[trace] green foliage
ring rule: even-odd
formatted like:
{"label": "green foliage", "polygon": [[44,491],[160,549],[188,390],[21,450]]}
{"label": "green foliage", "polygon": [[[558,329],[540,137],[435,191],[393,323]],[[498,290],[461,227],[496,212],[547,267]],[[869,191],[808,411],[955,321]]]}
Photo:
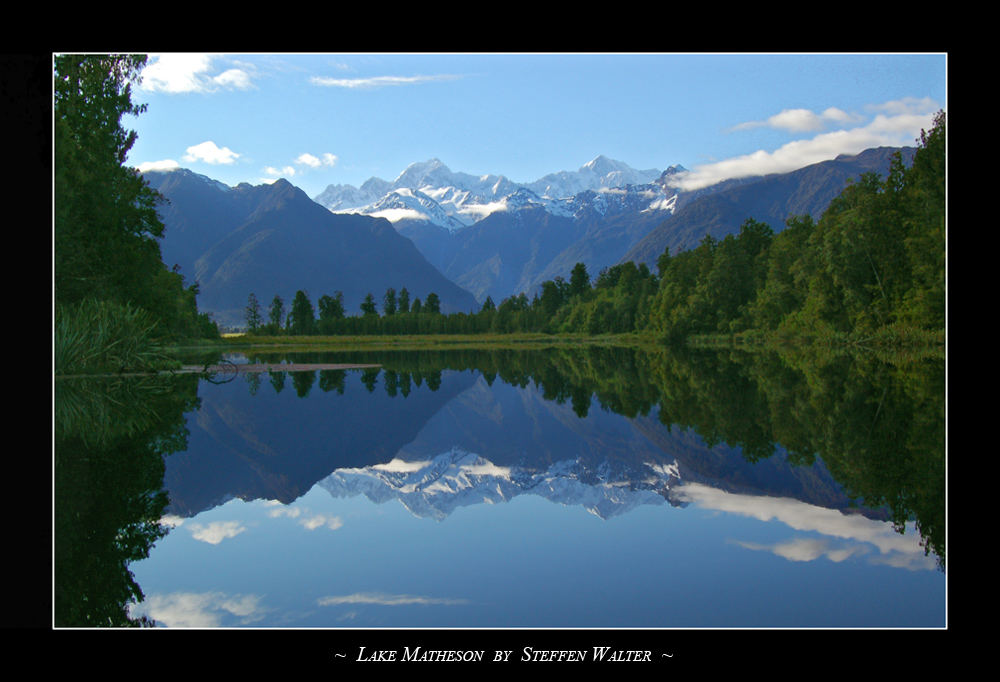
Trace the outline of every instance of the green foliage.
{"label": "green foliage", "polygon": [[338,291],[333,296],[327,295],[321,296],[318,302],[319,311],[318,332],[324,334],[331,334],[335,332],[337,321],[343,319],[345,315],[342,292]]}
{"label": "green foliage", "polygon": [[54,337],[54,361],[56,374],[94,374],[147,371],[173,366],[160,349],[154,335],[157,328],[156,320],[146,311],[128,304],[89,299],[76,304],[60,304],[56,306]]}
{"label": "green foliage", "polygon": [[251,292],[248,297],[248,301],[245,312],[247,327],[249,333],[256,333],[262,325],[262,317],[259,303],[254,293]]}
{"label": "green foliage", "polygon": [[282,323],[284,318],[284,301],[277,293],[272,300],[269,309],[268,323],[266,333],[274,335],[279,333],[282,327]]}
{"label": "green foliage", "polygon": [[728,236],[720,242],[707,236],[696,250],[671,256],[665,253],[659,261],[661,287],[651,303],[650,328],[676,341],[694,334],[733,333],[756,330],[796,336],[825,336],[868,333],[900,323],[923,329],[944,329],[944,114],[937,115],[933,131],[923,134],[911,168],[905,168],[898,153],[885,179],[869,172],[845,188],[815,224],[809,216],[790,217],[785,230],[774,236],[766,225],[748,219],[737,236]]}
{"label": "green foliage", "polygon": [[373,316],[377,315],[376,305],[372,294],[368,293],[362,302],[360,309],[365,316]]}
{"label": "green foliage", "polygon": [[180,274],[167,269],[161,258],[159,242],[164,229],[156,208],[162,197],[150,188],[136,169],[124,166],[125,159],[137,136],[123,127],[124,116],[142,114],[146,106],[132,103],[132,84],[138,81],[147,58],[142,55],[56,55],[53,61],[54,205],[54,292],[57,305],[72,305],[91,298],[144,309],[156,319],[156,336],[163,338],[219,336],[213,322],[196,311],[197,284],[186,287]]}
{"label": "green foliage", "polygon": [[383,298],[383,314],[387,316],[394,315],[397,311],[397,305],[396,290],[390,287],[386,291]]}
{"label": "green foliage", "polygon": [[590,278],[585,265],[582,263],[576,263],[571,271],[568,292],[569,297],[578,296],[584,296],[590,289]]}
{"label": "green foliage", "polygon": [[316,331],[315,311],[306,293],[302,290],[298,290],[293,300],[291,312],[289,318],[289,332],[293,335],[303,335],[314,334]]}
{"label": "green foliage", "polygon": [[440,314],[440,300],[437,294],[431,291],[427,296],[424,302],[423,311],[425,313],[436,314]]}

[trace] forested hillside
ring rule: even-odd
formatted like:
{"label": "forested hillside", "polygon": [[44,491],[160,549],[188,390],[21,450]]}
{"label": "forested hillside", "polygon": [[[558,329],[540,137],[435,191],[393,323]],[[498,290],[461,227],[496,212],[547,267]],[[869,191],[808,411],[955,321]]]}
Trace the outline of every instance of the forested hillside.
{"label": "forested hillside", "polygon": [[[747,215],[738,232],[720,240],[706,234],[696,248],[675,253],[665,250],[657,259],[656,270],[629,261],[602,270],[595,278],[579,262],[565,278],[548,279],[531,300],[524,293],[506,298],[497,305],[489,298],[477,314],[398,316],[395,311],[381,316],[371,307],[363,328],[371,333],[453,333],[562,332],[591,334],[645,332],[676,342],[692,336],[754,332],[787,336],[867,335],[885,331],[898,340],[911,332],[943,331],[945,323],[945,114],[939,111],[932,130],[923,131],[910,167],[897,152],[885,178],[871,171],[848,185],[817,220],[808,215],[789,216],[783,231]],[[325,327],[331,333],[359,333],[361,325],[341,323]]]}

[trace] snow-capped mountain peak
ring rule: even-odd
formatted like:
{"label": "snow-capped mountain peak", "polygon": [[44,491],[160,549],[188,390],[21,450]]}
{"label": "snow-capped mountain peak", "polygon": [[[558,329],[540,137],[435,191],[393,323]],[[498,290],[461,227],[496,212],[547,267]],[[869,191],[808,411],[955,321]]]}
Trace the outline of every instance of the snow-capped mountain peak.
{"label": "snow-capped mountain peak", "polygon": [[[487,174],[475,175],[452,171],[438,158],[411,164],[391,182],[372,177],[359,189],[346,185],[331,185],[314,200],[335,212],[355,212],[384,217],[395,223],[404,220],[423,220],[453,230],[471,225],[494,212],[516,210],[531,205],[540,205],[552,214],[571,215],[581,193],[644,186],[640,198],[650,193],[646,187],[662,178],[659,170],[636,170],[624,163],[599,155],[575,171],[563,171],[547,175],[532,183],[516,183],[501,175]],[[662,192],[638,210],[672,210],[671,196],[664,196]]]}

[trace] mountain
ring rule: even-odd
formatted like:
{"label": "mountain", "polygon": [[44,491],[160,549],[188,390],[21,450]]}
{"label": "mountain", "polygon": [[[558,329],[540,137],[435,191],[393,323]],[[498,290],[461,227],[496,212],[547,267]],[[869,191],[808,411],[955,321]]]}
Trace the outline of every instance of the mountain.
{"label": "mountain", "polygon": [[[438,159],[412,164],[392,182],[372,177],[360,190],[347,186],[332,186],[314,199],[331,210],[384,217],[403,235],[409,238],[435,267],[482,302],[489,296],[496,302],[521,292],[532,295],[546,279],[567,278],[574,264],[582,261],[593,278],[604,268],[629,260],[655,267],[657,257],[668,247],[674,252],[695,247],[707,233],[717,238],[736,232],[748,217],[767,223],[778,233],[789,216],[807,214],[817,219],[849,180],[871,170],[884,176],[897,148],[879,148],[813,165],[793,172],[732,180],[694,191],[679,190],[673,177],[686,171],[678,164],[663,170],[635,170],[625,164],[600,155],[575,171],[560,171],[530,183],[516,184],[501,176],[454,173]],[[905,148],[904,161],[912,158],[913,148]]]}
{"label": "mountain", "polygon": [[[437,158],[411,164],[392,182],[375,177],[369,179],[359,189],[349,185],[330,185],[313,200],[335,212],[353,212],[386,217],[395,222],[404,218],[411,220],[425,220],[452,230],[473,224],[494,212],[511,210],[511,197],[520,195],[545,206],[554,213],[564,212],[574,196],[587,190],[597,191],[656,182],[662,175],[657,169],[638,171],[621,162],[598,156],[576,171],[559,171],[530,183],[516,183],[501,175],[476,175],[452,171]],[[400,209],[405,207],[414,213],[392,215],[391,211]]]}
{"label": "mountain", "polygon": [[875,172],[882,176],[887,174],[894,154],[898,151],[902,153],[904,163],[909,164],[916,149],[879,147],[867,150],[856,155],[842,155],[833,160],[816,163],[791,172],[723,182],[694,197],[686,197],[670,217],[665,219],[628,250],[621,260],[645,263],[654,268],[657,259],[667,247],[671,253],[695,248],[707,233],[718,239],[737,232],[745,219],[750,218],[769,224],[776,233],[782,231],[789,216],[809,215],[818,220],[833,199],[842,192],[848,182],[867,172]]}
{"label": "mountain", "polygon": [[[335,212],[352,212],[386,218],[443,273],[483,302],[488,295],[497,302],[510,295],[535,290],[543,281],[560,276],[566,278],[576,262],[584,262],[593,275],[616,261],[672,210],[678,194],[664,180],[683,168],[676,166],[663,172],[656,170],[640,171],[600,155],[577,170],[550,174],[532,183],[518,184],[500,175],[473,175],[453,172],[438,159],[412,164],[392,182],[372,177],[359,189],[341,185],[329,187],[314,199]],[[386,194],[364,205],[352,205],[371,198],[371,189],[386,188]]]}
{"label": "mountain", "polygon": [[186,169],[167,172],[146,172],[145,179],[168,200],[159,210],[166,229],[160,248],[165,264],[179,266],[182,275],[199,283],[199,310],[210,313],[221,326],[241,326],[245,320],[244,310],[249,294],[254,292],[265,311],[274,295],[280,295],[289,309],[297,289],[307,292],[314,306],[321,295],[342,291],[348,313],[356,312],[368,292],[380,300],[386,289],[407,287],[413,297],[425,298],[430,291],[439,294],[443,312],[468,312],[479,308],[473,296],[442,275],[388,220],[364,215],[335,214],[313,201],[305,193],[285,180],[254,186],[244,183],[232,188]]}
{"label": "mountain", "polygon": [[662,174],[656,169],[641,171],[633,169],[626,164],[603,156],[598,156],[574,172],[563,171],[547,175],[540,179],[527,185],[527,188],[542,196],[557,198],[574,196],[584,191],[623,187],[627,185],[645,185],[654,181]]}

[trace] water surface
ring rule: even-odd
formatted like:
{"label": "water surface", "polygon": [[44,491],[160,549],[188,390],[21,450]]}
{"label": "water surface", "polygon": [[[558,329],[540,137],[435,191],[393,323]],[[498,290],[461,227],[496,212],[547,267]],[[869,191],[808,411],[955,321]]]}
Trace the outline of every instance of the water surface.
{"label": "water surface", "polygon": [[235,362],[378,362],[380,368],[225,374],[97,385],[63,382],[57,387],[56,502],[56,624],[217,628],[937,628],[945,626],[943,367],[935,360],[902,369],[870,359],[841,358],[803,364],[768,355],[693,354],[593,348],[588,350],[239,356]]}

